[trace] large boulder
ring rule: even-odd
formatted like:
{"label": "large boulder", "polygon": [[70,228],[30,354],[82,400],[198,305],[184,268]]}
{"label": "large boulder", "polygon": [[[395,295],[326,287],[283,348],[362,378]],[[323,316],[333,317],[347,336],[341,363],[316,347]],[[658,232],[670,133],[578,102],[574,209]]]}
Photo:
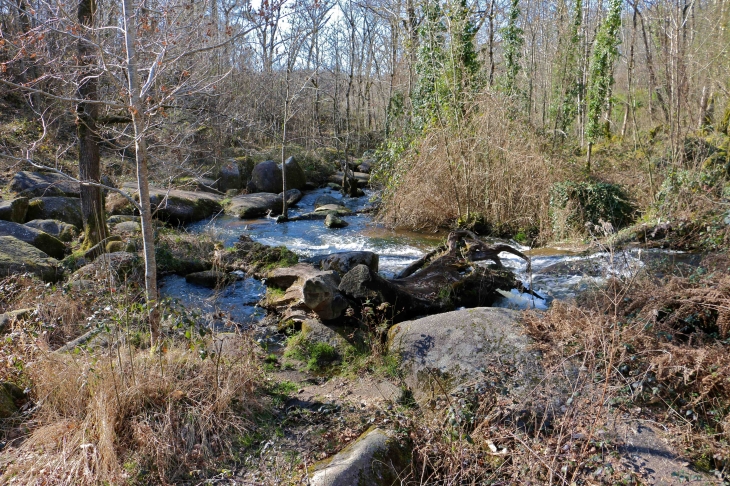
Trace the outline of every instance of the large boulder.
{"label": "large boulder", "polygon": [[267,306],[286,316],[302,315],[310,311],[315,312],[321,319],[326,320],[334,319],[341,316],[343,311],[348,307],[348,301],[338,292],[339,276],[333,271],[321,271],[309,264],[298,264],[294,266],[274,269],[266,278],[265,285],[285,292],[269,295]]}
{"label": "large boulder", "polygon": [[360,164],[357,169],[362,173],[370,174],[373,166],[374,164],[374,160],[372,159],[364,159]]}
{"label": "large boulder", "polygon": [[80,197],[80,188],[79,184],[60,174],[51,173],[21,171],[15,174],[8,187],[10,191],[26,197],[46,197],[57,196]]}
{"label": "large boulder", "polygon": [[72,225],[61,221],[50,219],[36,219],[25,223],[25,226],[37,229],[46,233],[64,242],[69,242],[77,236],[79,231],[78,228]]}
{"label": "large boulder", "polygon": [[7,201],[0,201],[0,220],[9,221],[17,223],[21,223],[25,222],[26,215],[29,203],[29,199],[26,197],[20,197]]}
{"label": "large boulder", "polygon": [[531,341],[524,333],[519,320],[519,313],[509,309],[480,307],[438,314],[415,320],[403,322],[392,327],[388,334],[388,351],[399,357],[404,380],[418,402],[423,403],[433,398],[456,390],[463,385],[490,387],[500,394],[512,393],[517,394],[530,390],[543,378],[538,353],[530,349]]}
{"label": "large boulder", "polygon": [[[227,213],[237,216],[243,219],[248,219],[260,217],[270,214],[274,215],[281,214],[283,207],[283,194],[263,193],[248,194],[234,197],[226,209]],[[292,189],[287,192],[287,202],[288,206],[293,206],[301,199],[302,193],[296,189]]]}
{"label": "large boulder", "polygon": [[56,259],[50,257],[45,253],[31,245],[11,236],[0,236],[0,278],[12,274],[27,273],[31,273],[48,282],[56,282],[62,277],[63,271]]}
{"label": "large boulder", "polygon": [[63,258],[66,250],[64,243],[49,234],[34,228],[20,224],[7,221],[0,221],[0,236],[11,236],[16,238],[37,248],[50,256],[59,260]]}
{"label": "large boulder", "polygon": [[287,185],[287,189],[296,189],[303,190],[306,184],[306,176],[304,171],[295,159],[294,157],[289,157],[285,162]]}
{"label": "large boulder", "polygon": [[[272,193],[277,193],[281,192],[283,186],[282,171],[281,165],[272,160],[268,160],[260,163],[255,166],[252,172],[251,179],[247,187],[249,193],[263,192]],[[286,160],[287,182],[287,190],[292,189],[304,189],[306,182],[306,177],[303,170],[292,156]]]}
{"label": "large boulder", "polygon": [[238,163],[234,160],[229,160],[223,164],[218,173],[217,186],[218,190],[224,193],[230,190],[234,190],[239,191],[242,187],[242,179]]}
{"label": "large boulder", "polygon": [[[211,193],[149,187],[150,201],[157,218],[179,224],[194,222],[207,218],[221,211],[221,197]],[[131,215],[135,213],[134,208],[130,202],[122,196],[116,195],[107,198],[106,209],[109,214],[126,215]],[[132,184],[124,184],[122,189],[131,193],[138,202],[139,197],[136,185]]]}
{"label": "large boulder", "polygon": [[398,441],[391,432],[373,427],[334,456],[315,465],[308,484],[312,486],[383,486],[401,483],[401,478],[409,476],[407,472],[410,467],[410,450]]}
{"label": "large boulder", "polygon": [[215,195],[209,193],[185,191],[181,190],[167,190],[155,188],[150,188],[150,200],[153,207],[157,210],[158,218],[180,224],[193,222],[201,220],[211,216],[221,211],[222,207],[220,203],[221,198]]}
{"label": "large boulder", "polygon": [[281,192],[283,185],[281,170],[275,161],[271,160],[267,160],[256,165],[252,172],[252,177],[247,187],[250,193],[257,192],[273,193],[275,194]]}
{"label": "large boulder", "polygon": [[55,219],[72,225],[78,228],[83,228],[83,218],[81,208],[81,203],[79,198],[65,197],[40,197],[31,199],[29,205],[26,217],[27,220],[46,219]]}

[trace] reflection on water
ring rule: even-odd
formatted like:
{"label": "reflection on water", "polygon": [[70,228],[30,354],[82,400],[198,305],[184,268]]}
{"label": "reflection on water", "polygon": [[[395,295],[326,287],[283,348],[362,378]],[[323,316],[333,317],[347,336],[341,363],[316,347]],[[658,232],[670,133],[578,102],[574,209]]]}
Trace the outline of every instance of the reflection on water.
{"label": "reflection on water", "polygon": [[174,275],[163,278],[160,290],[161,297],[176,300],[192,312],[200,313],[212,327],[220,327],[229,321],[238,325],[247,325],[260,320],[265,314],[264,310],[256,305],[264,294],[265,288],[261,282],[251,278],[240,280],[219,290],[211,289],[187,283],[184,277]]}

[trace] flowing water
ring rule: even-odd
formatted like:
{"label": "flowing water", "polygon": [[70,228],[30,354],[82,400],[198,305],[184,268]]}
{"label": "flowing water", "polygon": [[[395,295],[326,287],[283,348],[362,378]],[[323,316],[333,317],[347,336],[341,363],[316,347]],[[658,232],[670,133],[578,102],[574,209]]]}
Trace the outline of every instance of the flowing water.
{"label": "flowing water", "polygon": [[[300,260],[310,257],[338,252],[367,250],[377,253],[380,259],[380,274],[390,277],[441,243],[446,233],[427,234],[387,229],[375,223],[369,213],[360,213],[343,217],[350,225],[339,229],[325,228],[323,220],[294,221],[278,225],[273,218],[245,220],[223,214],[188,226],[188,230],[194,233],[210,232],[226,246],[232,246],[243,233],[261,243],[273,246],[285,246],[300,256]],[[511,268],[522,282],[545,299],[541,299],[510,289],[496,305],[505,307],[546,309],[553,299],[569,299],[579,292],[601,283],[610,275],[630,276],[645,265],[645,261],[663,259],[692,263],[693,256],[674,252],[633,250],[618,252],[603,251],[588,255],[568,249],[556,248],[531,249],[511,241],[507,242],[532,258],[532,271],[528,272],[524,260],[504,252],[500,256],[504,265]],[[184,277],[172,276],[163,279],[161,291],[163,296],[178,299],[187,307],[197,309],[203,314],[217,316],[238,324],[247,324],[261,319],[265,312],[255,304],[265,294],[265,286],[251,278],[242,279],[218,292],[186,283]],[[361,211],[370,206],[368,196],[354,199],[342,198],[340,194],[326,189],[319,189],[307,193],[295,207],[290,209],[290,217],[314,211],[314,202],[319,196],[327,195],[340,199],[342,203],[354,212]]]}

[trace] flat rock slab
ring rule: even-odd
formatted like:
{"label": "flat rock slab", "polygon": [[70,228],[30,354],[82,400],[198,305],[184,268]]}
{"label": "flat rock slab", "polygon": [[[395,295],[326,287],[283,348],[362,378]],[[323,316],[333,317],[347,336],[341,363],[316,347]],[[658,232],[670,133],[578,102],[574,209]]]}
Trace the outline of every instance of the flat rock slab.
{"label": "flat rock slab", "polygon": [[55,282],[61,279],[63,275],[63,270],[59,265],[58,260],[50,257],[45,253],[31,245],[11,236],[0,236],[0,278],[12,274],[29,273],[33,274],[48,282]]}
{"label": "flat rock slab", "polygon": [[309,481],[309,486],[383,486],[400,483],[398,479],[403,471],[407,469],[409,461],[409,454],[390,433],[378,428],[372,428],[330,459],[315,466],[315,470]]}
{"label": "flat rock slab", "polygon": [[415,399],[421,403],[455,390],[463,385],[485,383],[503,393],[519,393],[523,390],[529,390],[541,380],[542,374],[538,355],[529,350],[530,339],[522,333],[518,312],[500,308],[481,307],[438,314],[415,320],[403,322],[392,327],[388,335],[388,350],[401,358],[400,368],[404,374],[406,384],[412,391]]}
{"label": "flat rock slab", "polygon": [[8,186],[9,191],[17,193],[22,196],[29,197],[44,197],[57,196],[80,197],[80,187],[78,183],[60,174],[39,172],[21,171],[15,174]]}

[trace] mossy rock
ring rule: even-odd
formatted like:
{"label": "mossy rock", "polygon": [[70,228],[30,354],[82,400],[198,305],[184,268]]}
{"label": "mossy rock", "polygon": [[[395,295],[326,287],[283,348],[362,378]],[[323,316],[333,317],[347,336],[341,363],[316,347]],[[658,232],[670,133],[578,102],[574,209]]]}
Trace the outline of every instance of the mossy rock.
{"label": "mossy rock", "polygon": [[66,252],[66,247],[63,242],[52,236],[38,229],[20,224],[7,221],[0,221],[0,235],[5,236],[11,236],[32,245],[52,257],[58,259],[63,259]]}
{"label": "mossy rock", "polygon": [[229,270],[242,270],[247,273],[264,278],[268,272],[276,268],[293,266],[297,264],[299,260],[298,256],[283,246],[271,247],[254,241],[249,237],[244,235],[235,243],[233,248],[217,251],[216,260],[220,266]]}
{"label": "mossy rock", "polygon": [[65,197],[39,197],[30,200],[26,216],[26,220],[47,219],[53,219],[67,223],[79,228],[83,228],[83,218],[81,208],[81,203],[79,198]]}
{"label": "mossy rock", "polygon": [[34,220],[26,222],[25,226],[31,227],[37,229],[53,236],[63,242],[70,242],[78,236],[79,230],[76,226],[60,221],[49,219],[51,220]]}
{"label": "mossy rock", "polygon": [[29,199],[26,197],[20,197],[9,201],[0,201],[0,220],[10,221],[17,223],[23,223],[26,219],[26,215],[29,203]]}
{"label": "mossy rock", "polygon": [[31,273],[39,277],[46,282],[55,282],[61,279],[63,275],[63,270],[60,266],[58,260],[50,257],[45,253],[35,247],[16,238],[11,236],[0,236],[0,276],[23,273]]}

